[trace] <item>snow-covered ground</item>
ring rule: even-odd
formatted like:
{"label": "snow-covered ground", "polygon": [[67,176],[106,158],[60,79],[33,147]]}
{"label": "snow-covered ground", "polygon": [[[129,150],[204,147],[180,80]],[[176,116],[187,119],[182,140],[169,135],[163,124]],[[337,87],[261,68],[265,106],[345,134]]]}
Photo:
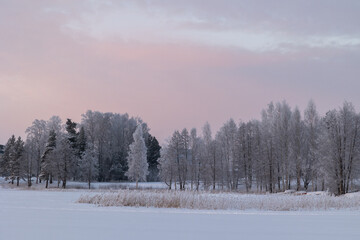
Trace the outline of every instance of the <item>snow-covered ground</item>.
{"label": "snow-covered ground", "polygon": [[360,211],[343,210],[339,211],[290,211],[286,212],[242,211],[219,211],[145,208],[113,207],[101,207],[91,204],[80,204],[75,202],[87,190],[69,190],[65,191],[49,190],[45,191],[33,190],[23,190],[5,189],[0,187],[0,239],[9,239],[13,240],[22,239],[34,239],[38,240],[47,239],[85,239],[89,240],[110,239],[196,239],[277,239],[322,239],[326,240],[335,239],[360,239]]}

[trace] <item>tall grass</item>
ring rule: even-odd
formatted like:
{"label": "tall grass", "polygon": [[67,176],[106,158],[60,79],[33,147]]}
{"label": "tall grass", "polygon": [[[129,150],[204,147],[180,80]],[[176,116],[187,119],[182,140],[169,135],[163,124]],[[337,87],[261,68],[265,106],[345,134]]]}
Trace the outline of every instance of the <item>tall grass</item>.
{"label": "tall grass", "polygon": [[345,196],[338,197],[326,195],[303,195],[299,196],[284,194],[258,195],[252,194],[220,193],[196,192],[186,191],[182,192],[178,191],[140,190],[121,190],[111,193],[86,194],[81,196],[77,202],[95,204],[101,206],[121,206],[144,207],[167,208],[201,209],[222,210],[255,210],[278,211],[303,210],[321,210],[344,209],[360,209],[360,195],[355,195],[350,198]]}

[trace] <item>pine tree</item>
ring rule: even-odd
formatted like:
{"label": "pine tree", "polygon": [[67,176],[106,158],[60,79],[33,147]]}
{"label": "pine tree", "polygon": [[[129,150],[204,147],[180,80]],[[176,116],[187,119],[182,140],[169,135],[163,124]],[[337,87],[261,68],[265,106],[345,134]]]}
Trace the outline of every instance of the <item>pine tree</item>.
{"label": "pine tree", "polygon": [[45,151],[41,158],[41,169],[40,178],[45,180],[46,182],[46,188],[48,188],[48,185],[50,174],[52,174],[53,166],[54,165],[53,160],[53,151],[55,150],[56,146],[56,134],[54,130],[51,130],[49,134],[49,137],[46,146]]}
{"label": "pine tree", "polygon": [[20,178],[24,176],[24,171],[22,162],[22,158],[24,150],[24,143],[20,136],[15,143],[14,148],[14,156],[12,159],[10,166],[11,170],[10,168],[11,178],[13,182],[16,178],[17,184],[18,187],[19,185]]}
{"label": "pine tree", "polygon": [[[12,135],[8,140],[6,146],[5,144],[4,154],[0,163],[0,165],[1,175],[5,177],[5,179],[7,179],[9,178],[11,174],[11,170],[10,168],[11,162],[12,162],[15,155],[15,145],[16,139],[14,135]],[[12,182],[13,184],[13,179]]]}
{"label": "pine tree", "polygon": [[[65,183],[63,180],[63,186],[65,189],[66,185],[66,178],[67,180],[70,165],[72,166],[74,181],[78,177],[79,161],[81,157],[80,152],[78,146],[78,139],[79,135],[76,131],[76,128],[77,124],[70,119],[67,119],[66,125],[67,137],[67,142],[69,146],[69,150],[68,152],[64,152],[65,156],[63,157],[67,159],[67,163],[66,165],[64,161],[64,167],[63,172],[65,173],[66,177],[64,177],[65,181]],[[67,148],[67,145],[63,147]]]}
{"label": "pine tree", "polygon": [[3,154],[4,154],[4,150],[5,146],[0,144],[0,155]]}
{"label": "pine tree", "polygon": [[146,176],[148,175],[147,150],[143,136],[142,125],[138,125],[133,135],[134,141],[130,146],[130,148],[127,159],[129,168],[127,172],[126,171],[126,176],[131,180],[137,181],[136,182],[136,188],[138,188],[138,182],[141,181],[146,181]]}
{"label": "pine tree", "polygon": [[83,154],[87,149],[86,142],[87,144],[87,138],[85,132],[84,127],[81,127],[79,133],[77,137],[77,142],[78,154],[80,157],[80,159]]}
{"label": "pine tree", "polygon": [[147,161],[149,166],[149,170],[148,181],[157,181],[158,179],[159,172],[158,167],[158,160],[160,157],[160,150],[161,148],[156,137],[153,136],[149,134],[149,138],[148,136],[146,147],[147,147]]}
{"label": "pine tree", "polygon": [[67,119],[66,126],[66,130],[68,134],[68,139],[70,143],[71,147],[75,149],[76,148],[77,136],[76,128],[77,124],[70,119]]}

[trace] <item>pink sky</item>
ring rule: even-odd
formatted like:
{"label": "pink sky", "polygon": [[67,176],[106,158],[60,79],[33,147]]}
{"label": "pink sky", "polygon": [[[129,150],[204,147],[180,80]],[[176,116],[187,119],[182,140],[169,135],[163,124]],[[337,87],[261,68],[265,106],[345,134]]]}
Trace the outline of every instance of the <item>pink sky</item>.
{"label": "pink sky", "polygon": [[323,0],[317,1],[275,1],[274,5],[264,1],[205,1],[181,1],[17,1],[5,0],[0,3],[0,143],[5,143],[11,134],[24,136],[24,132],[34,119],[48,119],[53,115],[80,121],[82,113],[89,109],[107,112],[128,113],[133,116],[140,116],[151,127],[151,133],[162,141],[176,129],[200,127],[208,120],[215,131],[231,116],[237,121],[259,118],[261,110],[271,101],[285,100],[294,107],[298,105],[302,110],[311,98],[315,100],[322,114],[328,109],[337,108],[345,100],[352,101],[358,108],[360,101],[360,30],[358,26],[360,6],[358,1],[343,1],[337,3]]}

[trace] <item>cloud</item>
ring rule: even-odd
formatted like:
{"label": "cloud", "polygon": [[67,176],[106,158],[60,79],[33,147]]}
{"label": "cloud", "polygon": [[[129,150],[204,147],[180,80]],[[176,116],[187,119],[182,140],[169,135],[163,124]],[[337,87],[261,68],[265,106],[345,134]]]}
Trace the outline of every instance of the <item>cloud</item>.
{"label": "cloud", "polygon": [[0,120],[0,142],[4,143],[11,134],[23,135],[26,128],[35,118],[48,119],[53,115],[60,115],[63,119],[69,117],[77,121],[81,120],[80,114],[89,109],[125,113],[143,118],[149,125],[153,134],[162,140],[169,136],[174,129],[200,127],[208,120],[215,130],[231,116],[236,120],[258,118],[261,110],[268,102],[286,99],[290,104],[305,107],[308,100],[313,97],[322,112],[341,104],[344,99],[358,103],[360,98],[356,90],[360,87],[358,82],[360,57],[358,20],[359,16],[355,14],[358,5],[357,1],[345,1],[340,4],[330,1],[278,1],[274,2],[264,1],[217,1],[209,0],[205,6],[202,1],[56,1],[5,1],[0,10],[0,29],[2,36],[0,47]]}
{"label": "cloud", "polygon": [[[74,32],[84,34],[99,40],[111,39],[115,41],[155,43],[161,44],[168,43],[183,43],[205,45],[220,47],[234,47],[258,52],[273,51],[287,52],[297,50],[302,47],[323,48],[339,48],[360,47],[360,31],[350,31],[345,27],[346,31],[341,31],[338,27],[339,22],[351,26],[355,25],[352,21],[347,22],[341,18],[328,19],[328,11],[344,16],[331,1],[323,2],[325,6],[330,7],[323,12],[320,4],[301,2],[288,4],[284,2],[282,7],[277,5],[269,6],[268,1],[254,1],[258,3],[246,4],[242,1],[227,1],[220,5],[212,1],[201,7],[197,1],[187,4],[171,4],[160,1],[149,2],[141,1],[121,2],[117,5],[108,5],[95,11],[86,12],[64,24],[65,28]],[[325,27],[323,17],[329,21]],[[233,9],[239,9],[239,14],[235,14]],[[354,12],[347,8],[348,12],[353,16]],[[312,7],[318,7],[315,12]],[[233,10],[229,8],[231,2]],[[310,11],[302,16],[306,10]],[[355,1],[352,5],[357,5]]]}

